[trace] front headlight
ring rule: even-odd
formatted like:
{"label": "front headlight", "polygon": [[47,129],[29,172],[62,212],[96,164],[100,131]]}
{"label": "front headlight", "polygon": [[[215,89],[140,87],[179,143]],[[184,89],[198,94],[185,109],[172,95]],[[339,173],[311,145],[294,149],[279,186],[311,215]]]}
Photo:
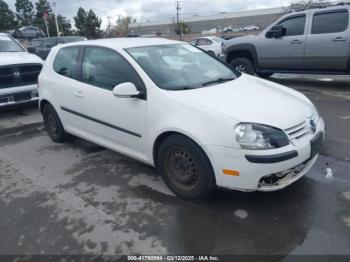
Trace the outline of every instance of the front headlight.
{"label": "front headlight", "polygon": [[243,149],[254,150],[263,150],[279,148],[288,145],[289,143],[288,137],[286,135],[282,130],[268,126],[259,124],[249,123],[239,123],[234,129],[235,134],[235,138],[238,143]]}

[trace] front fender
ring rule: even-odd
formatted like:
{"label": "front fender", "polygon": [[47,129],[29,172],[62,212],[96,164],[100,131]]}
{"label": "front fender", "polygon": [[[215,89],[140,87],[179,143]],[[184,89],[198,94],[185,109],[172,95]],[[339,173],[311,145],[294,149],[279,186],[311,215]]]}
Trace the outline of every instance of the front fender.
{"label": "front fender", "polygon": [[239,44],[233,44],[225,48],[226,62],[230,63],[229,62],[234,58],[236,53],[238,55],[244,53],[249,53],[251,57],[256,68],[258,67],[258,59],[257,50],[254,44],[250,43],[243,43]]}

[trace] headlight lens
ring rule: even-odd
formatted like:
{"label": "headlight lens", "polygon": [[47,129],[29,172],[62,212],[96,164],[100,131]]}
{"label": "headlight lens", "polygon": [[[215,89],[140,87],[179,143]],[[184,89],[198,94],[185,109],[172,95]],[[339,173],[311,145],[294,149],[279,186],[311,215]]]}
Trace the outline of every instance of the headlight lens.
{"label": "headlight lens", "polygon": [[238,143],[243,149],[252,150],[263,150],[279,148],[288,145],[289,143],[288,137],[286,135],[282,130],[268,126],[259,124],[249,123],[239,123],[234,129],[235,134],[235,138]]}

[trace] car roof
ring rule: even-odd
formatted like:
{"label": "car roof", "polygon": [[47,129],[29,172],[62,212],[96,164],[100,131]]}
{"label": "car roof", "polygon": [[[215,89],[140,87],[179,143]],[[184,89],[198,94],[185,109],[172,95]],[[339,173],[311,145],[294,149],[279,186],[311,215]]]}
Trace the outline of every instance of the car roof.
{"label": "car roof", "polygon": [[72,46],[84,44],[85,45],[92,45],[103,46],[113,48],[129,48],[133,47],[152,46],[160,45],[175,44],[187,44],[187,43],[179,41],[165,39],[163,38],[114,38],[112,39],[104,39],[94,40],[82,41],[70,43],[63,45],[64,46]]}

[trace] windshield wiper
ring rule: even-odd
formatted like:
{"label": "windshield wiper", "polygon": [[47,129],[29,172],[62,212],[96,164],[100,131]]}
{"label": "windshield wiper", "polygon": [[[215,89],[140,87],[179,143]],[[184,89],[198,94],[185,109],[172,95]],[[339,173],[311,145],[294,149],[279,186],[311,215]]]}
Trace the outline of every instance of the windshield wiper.
{"label": "windshield wiper", "polygon": [[218,83],[222,83],[234,80],[236,78],[218,78],[218,79],[206,82],[202,84],[202,86],[206,86]]}

